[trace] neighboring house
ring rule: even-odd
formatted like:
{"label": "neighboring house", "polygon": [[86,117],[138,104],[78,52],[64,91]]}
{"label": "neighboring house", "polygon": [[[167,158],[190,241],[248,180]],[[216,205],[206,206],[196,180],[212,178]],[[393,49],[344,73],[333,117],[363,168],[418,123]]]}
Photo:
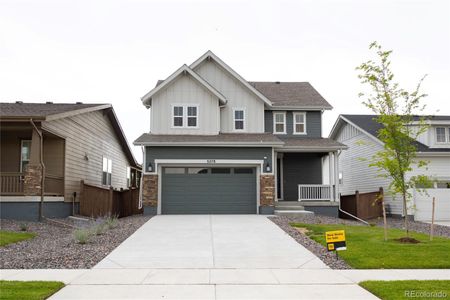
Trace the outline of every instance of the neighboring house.
{"label": "neighboring house", "polygon": [[136,185],[141,167],[136,163],[111,104],[56,104],[49,102],[44,104],[16,102],[17,103],[0,103],[1,157],[0,171],[1,177],[0,204],[2,218],[11,218],[36,220],[38,216],[38,204],[41,190],[40,137],[39,132],[43,134],[43,160],[45,168],[44,195],[44,217],[65,217],[73,213],[73,202],[78,201],[81,179],[88,183],[106,187],[123,188]]}
{"label": "neighboring house", "polygon": [[[341,195],[352,194],[357,190],[361,192],[376,191],[381,186],[387,192],[390,179],[378,177],[377,168],[368,166],[373,155],[383,149],[383,143],[377,138],[378,130],[383,126],[375,120],[376,115],[340,115],[330,133],[330,137],[348,146],[348,150],[342,152],[339,156],[340,184]],[[410,205],[409,214],[414,214],[415,219],[426,221],[431,220],[432,197],[436,197],[436,220],[450,220],[450,116],[429,116],[426,121],[430,126],[426,132],[420,136],[416,142],[418,159],[430,162],[426,168],[415,169],[408,176],[422,174],[430,176],[437,180],[435,188],[427,190],[428,196],[413,190],[413,201]],[[388,213],[395,215],[404,215],[400,194],[395,199],[387,194],[386,199]]]}
{"label": "neighboring house", "polygon": [[138,138],[133,144],[143,147],[144,155],[143,172],[143,200],[145,213],[162,214],[244,214],[273,214],[275,204],[292,204],[279,209],[305,209],[336,214],[338,190],[334,183],[337,179],[337,168],[331,177],[331,182],[322,182],[322,165],[324,157],[334,155],[345,146],[331,139],[321,137],[322,112],[333,108],[308,82],[248,82],[209,50],[190,66],[184,65],[163,81],[158,81],[157,86],[142,98],[143,104],[150,109],[150,130]]}

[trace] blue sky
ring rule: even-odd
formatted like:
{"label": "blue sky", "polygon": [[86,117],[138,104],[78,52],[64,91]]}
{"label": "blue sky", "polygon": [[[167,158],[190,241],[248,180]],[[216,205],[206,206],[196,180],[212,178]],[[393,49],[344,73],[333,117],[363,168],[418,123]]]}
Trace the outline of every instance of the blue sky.
{"label": "blue sky", "polygon": [[[154,87],[157,79],[164,79],[184,63],[190,63],[210,49],[246,79],[254,81],[309,81],[334,107],[334,111],[324,113],[323,133],[326,137],[339,113],[369,113],[357,96],[362,88],[357,77],[355,66],[372,57],[367,45],[377,39],[386,49],[393,49],[393,70],[402,86],[411,89],[424,74],[428,74],[422,90],[428,94],[426,114],[450,114],[448,87],[450,80],[450,1],[236,1],[19,1],[0,1],[0,101],[59,102],[112,103],[130,143],[142,133],[148,131],[148,111],[140,104],[140,97]],[[142,152],[136,147],[135,154],[140,161]]]}

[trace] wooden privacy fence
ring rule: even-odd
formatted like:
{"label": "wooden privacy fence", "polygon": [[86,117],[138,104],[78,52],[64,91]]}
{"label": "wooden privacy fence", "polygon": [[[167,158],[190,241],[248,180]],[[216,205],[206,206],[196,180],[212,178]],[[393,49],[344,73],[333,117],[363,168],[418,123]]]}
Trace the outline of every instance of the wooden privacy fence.
{"label": "wooden privacy fence", "polygon": [[[383,190],[381,187],[378,191],[365,193],[360,193],[355,190],[355,194],[349,195],[345,195],[340,197],[341,209],[361,219],[367,220],[383,216],[382,215],[382,204]],[[354,219],[353,218],[339,211],[339,217],[347,219]]]}
{"label": "wooden privacy fence", "polygon": [[142,214],[144,209],[138,209],[139,195],[139,189],[135,188],[124,190],[115,190],[111,187],[109,189],[95,185],[87,184],[83,181],[80,182],[80,214],[89,217],[98,217],[111,215],[115,215],[119,217],[124,217],[137,214]]}

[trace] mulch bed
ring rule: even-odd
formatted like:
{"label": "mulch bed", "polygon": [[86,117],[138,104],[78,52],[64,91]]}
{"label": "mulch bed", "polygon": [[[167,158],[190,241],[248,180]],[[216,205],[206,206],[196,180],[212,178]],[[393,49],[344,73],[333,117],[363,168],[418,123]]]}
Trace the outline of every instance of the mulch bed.
{"label": "mulch bed", "polygon": [[[35,238],[3,247],[0,247],[0,269],[56,269],[65,268],[69,269],[86,268],[91,268],[106,256],[147,221],[152,217],[138,215],[119,219],[117,227],[108,230],[101,235],[93,236],[89,243],[85,244],[78,244],[75,240],[73,234],[74,228],[70,226],[65,226],[51,222],[27,222],[11,220],[1,220],[1,229],[11,231],[20,231],[21,224],[26,224],[29,232],[33,232],[37,234]],[[78,222],[68,219],[56,220],[77,227],[86,227],[93,224],[86,224],[86,222]]]}
{"label": "mulch bed", "polygon": [[[290,223],[323,224],[343,224],[348,225],[367,226],[359,222],[350,220],[318,215],[307,215],[300,217],[291,217],[281,216],[269,217],[270,220],[276,224],[299,243],[321,259],[328,266],[333,269],[352,269],[346,262],[341,259],[337,259],[333,252],[328,252],[325,247],[311,239],[306,235],[290,225]],[[410,231],[421,232],[419,233],[429,234],[430,230],[430,224],[420,222],[410,221],[409,224]],[[436,225],[434,227],[434,236],[450,237],[450,227],[446,226]],[[394,218],[388,218],[387,223],[389,228],[404,229],[404,222],[402,219]],[[382,220],[373,220],[371,223],[379,226],[383,226],[383,221]]]}

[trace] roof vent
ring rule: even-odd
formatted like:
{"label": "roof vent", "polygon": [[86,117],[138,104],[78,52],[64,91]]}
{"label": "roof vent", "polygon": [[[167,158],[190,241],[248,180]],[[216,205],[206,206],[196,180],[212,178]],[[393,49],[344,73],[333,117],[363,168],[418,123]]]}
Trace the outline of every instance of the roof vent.
{"label": "roof vent", "polygon": [[83,104],[83,102],[77,101],[76,104]]}
{"label": "roof vent", "polygon": [[53,102],[51,101],[47,101],[46,104],[53,104]]}
{"label": "roof vent", "polygon": [[17,101],[14,103],[19,104],[23,104],[23,101]]}
{"label": "roof vent", "polygon": [[276,81],[275,84],[280,84],[280,81]]}

